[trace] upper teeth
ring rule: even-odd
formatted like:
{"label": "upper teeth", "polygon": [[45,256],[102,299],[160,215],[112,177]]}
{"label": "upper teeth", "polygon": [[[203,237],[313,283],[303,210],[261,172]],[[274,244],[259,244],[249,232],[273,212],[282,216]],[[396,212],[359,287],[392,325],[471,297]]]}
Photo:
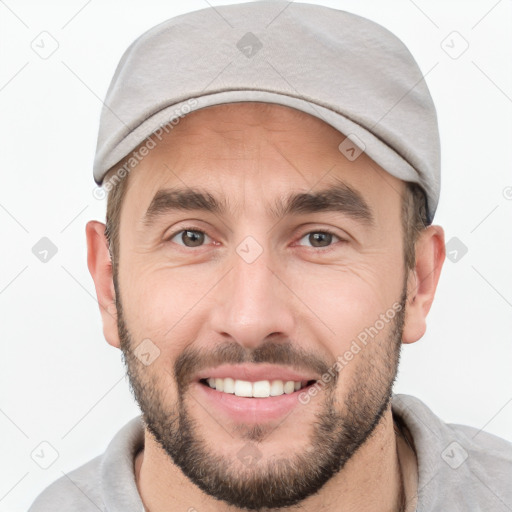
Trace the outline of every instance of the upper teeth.
{"label": "upper teeth", "polygon": [[303,383],[300,381],[264,380],[255,382],[251,382],[242,380],[237,380],[230,378],[208,378],[207,382],[210,387],[219,391],[226,393],[234,394],[241,397],[261,397],[278,396],[284,394],[290,394],[297,390],[301,389]]}

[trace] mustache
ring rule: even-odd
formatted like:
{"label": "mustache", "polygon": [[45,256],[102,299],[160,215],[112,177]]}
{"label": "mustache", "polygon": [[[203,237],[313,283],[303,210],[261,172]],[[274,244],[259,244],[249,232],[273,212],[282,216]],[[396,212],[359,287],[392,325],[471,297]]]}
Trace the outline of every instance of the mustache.
{"label": "mustache", "polygon": [[[315,354],[310,353],[290,342],[277,343],[270,340],[249,351],[236,342],[224,342],[212,349],[187,347],[176,360],[174,366],[174,375],[180,390],[184,391],[192,381],[192,376],[204,369],[215,367],[225,364],[262,363],[273,364],[291,367],[295,369],[309,372],[313,371],[320,375],[326,374],[331,366]],[[337,374],[331,383],[335,386],[337,379]]]}

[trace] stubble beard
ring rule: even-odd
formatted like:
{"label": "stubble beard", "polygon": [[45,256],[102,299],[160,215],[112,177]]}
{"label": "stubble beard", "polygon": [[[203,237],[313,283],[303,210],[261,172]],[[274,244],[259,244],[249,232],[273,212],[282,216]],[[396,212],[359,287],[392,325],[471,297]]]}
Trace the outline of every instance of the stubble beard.
{"label": "stubble beard", "polygon": [[[405,288],[400,301],[401,307],[388,326],[388,334],[384,340],[373,340],[356,357],[361,359],[356,375],[357,381],[344,384],[348,386],[341,408],[335,394],[338,375],[322,389],[323,403],[310,426],[311,432],[309,446],[285,458],[260,459],[245,466],[237,455],[229,458],[218,454],[208,441],[208,434],[192,416],[187,407],[188,372],[197,363],[200,353],[192,350],[180,355],[173,366],[178,399],[171,407],[165,402],[166,392],[161,387],[162,378],[141,363],[133,353],[134,343],[123,314],[117,283],[115,278],[119,337],[132,391],[139,405],[146,428],[188,479],[208,495],[233,507],[254,511],[273,510],[296,505],[316,493],[334,476],[338,473],[375,430],[390,402],[399,364],[406,300]],[[280,344],[270,341],[257,348],[249,355],[240,345],[232,343],[215,354],[230,363],[253,362],[288,364],[300,357],[292,344]],[[245,439],[255,451],[271,431],[263,425],[235,429],[234,440]],[[292,453],[292,446],[284,452]],[[205,354],[199,360],[206,360]],[[331,366],[324,363],[326,369]]]}

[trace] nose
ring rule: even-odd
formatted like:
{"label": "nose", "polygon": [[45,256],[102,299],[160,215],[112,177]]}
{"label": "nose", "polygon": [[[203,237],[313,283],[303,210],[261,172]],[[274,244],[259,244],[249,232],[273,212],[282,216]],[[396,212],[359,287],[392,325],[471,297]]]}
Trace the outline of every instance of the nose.
{"label": "nose", "polygon": [[211,327],[217,335],[233,340],[250,350],[265,342],[271,335],[279,335],[284,339],[289,340],[292,336],[297,316],[293,310],[296,301],[292,292],[286,285],[286,277],[280,265],[269,255],[268,251],[264,251],[256,260],[250,263],[246,261],[236,253],[232,260],[233,264],[229,272],[216,288],[215,305],[210,317]]}

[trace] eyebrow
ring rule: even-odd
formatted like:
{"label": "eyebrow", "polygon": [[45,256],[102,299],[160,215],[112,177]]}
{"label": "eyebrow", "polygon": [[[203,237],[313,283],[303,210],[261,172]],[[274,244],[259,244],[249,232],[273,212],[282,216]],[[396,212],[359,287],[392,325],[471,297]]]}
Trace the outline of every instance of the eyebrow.
{"label": "eyebrow", "polygon": [[[374,217],[371,209],[360,193],[341,181],[317,192],[297,193],[276,201],[269,211],[270,215],[275,218],[280,218],[286,216],[322,212],[336,212],[344,214],[369,226],[373,224]],[[228,206],[226,202],[218,199],[210,193],[193,188],[175,188],[171,189],[161,189],[154,196],[143,218],[143,224],[149,228],[160,216],[176,211],[204,211],[223,216],[228,210]]]}

